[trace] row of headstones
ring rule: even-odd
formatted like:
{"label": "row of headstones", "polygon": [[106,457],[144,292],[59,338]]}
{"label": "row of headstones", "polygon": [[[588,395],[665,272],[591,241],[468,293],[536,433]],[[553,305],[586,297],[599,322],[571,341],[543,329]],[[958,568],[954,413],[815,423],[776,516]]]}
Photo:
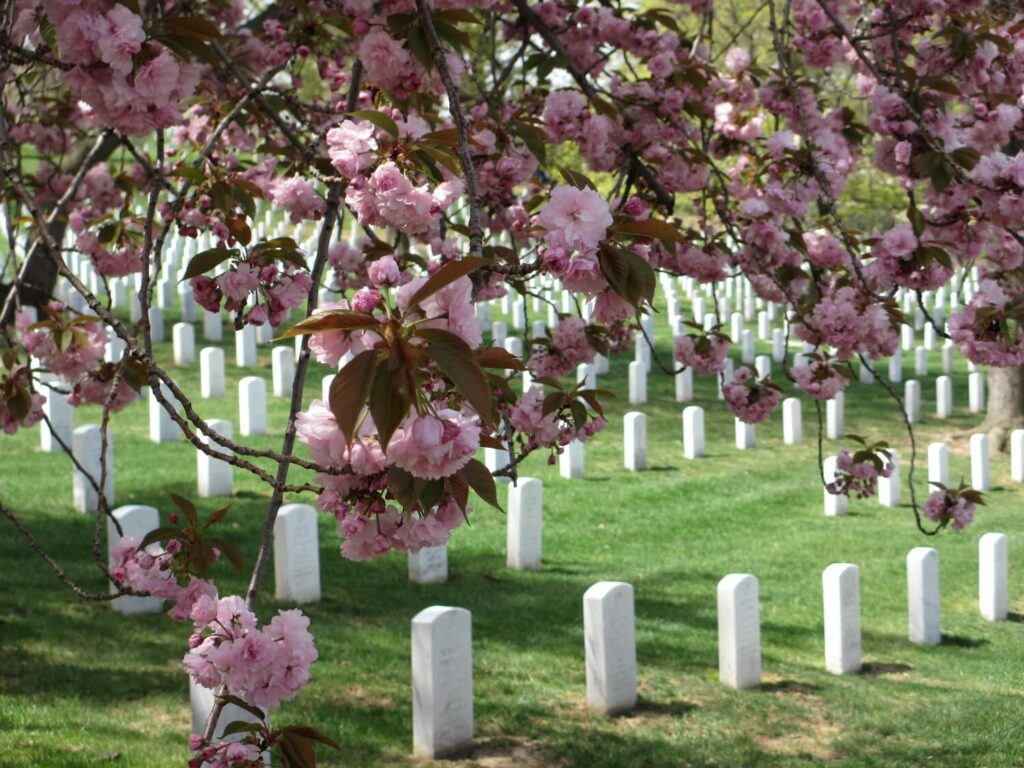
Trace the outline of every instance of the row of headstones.
{"label": "row of headstones", "polygon": [[[317,512],[313,507],[303,504],[289,504],[281,507],[275,522],[273,545],[276,600],[308,603],[320,601],[321,592]],[[528,571],[539,569],[541,564],[543,513],[543,488],[540,480],[533,478],[520,478],[518,485],[509,487],[507,534],[507,565],[514,570]],[[140,505],[128,505],[114,509],[111,517],[121,525],[120,535],[112,521],[108,521],[107,531],[108,553],[127,535],[141,539],[160,526],[159,513],[155,507]],[[409,576],[411,581],[425,585],[447,582],[447,547],[434,547],[409,555]],[[155,598],[122,597],[114,601],[115,610],[128,614],[161,611],[162,601]]]}
{"label": "row of headstones", "polygon": [[[647,414],[635,411],[624,414],[623,429],[624,466],[628,471],[641,471],[647,468]],[[704,408],[694,405],[682,410],[683,456],[689,460],[705,456]],[[972,487],[983,492],[991,489],[989,440],[986,434],[974,434],[970,440]],[[784,445],[794,445],[802,442],[802,401],[798,398],[787,398],[782,403]],[[581,478],[585,473],[585,450],[582,443],[574,441],[565,448],[560,458],[560,475],[568,479]],[[929,446],[929,480],[949,485],[948,450],[944,443],[936,443]],[[841,439],[844,433],[843,396],[841,392],[826,404],[826,433],[829,439]],[[892,450],[893,476],[880,479],[880,493],[886,506],[899,506],[899,453]],[[1024,482],[1024,430],[1015,430],[1011,435],[1011,475],[1015,481]],[[756,425],[746,423],[737,418],[735,422],[735,447],[747,451],[756,445]],[[826,495],[826,515],[843,514],[845,497]],[[828,457],[824,469],[828,481],[834,476],[836,457]]]}
{"label": "row of headstones", "polygon": [[[433,759],[466,747],[474,733],[471,613],[466,609],[433,605],[412,619],[413,746],[416,753]],[[609,715],[631,710],[637,703],[637,667],[633,586],[623,582],[601,582],[590,587],[583,596],[583,610],[587,704],[593,709]],[[723,684],[736,689],[756,688],[761,684],[762,668],[758,578],[749,574],[729,574],[717,586],[719,677]],[[839,675],[858,673],[862,667],[859,568],[851,563],[835,563],[823,571],[825,669]],[[935,549],[918,547],[907,555],[908,637],[915,644],[938,645],[941,640],[939,557]],[[979,542],[979,609],[985,620],[1005,620],[1008,614],[1008,538],[1002,533],[987,533]]]}

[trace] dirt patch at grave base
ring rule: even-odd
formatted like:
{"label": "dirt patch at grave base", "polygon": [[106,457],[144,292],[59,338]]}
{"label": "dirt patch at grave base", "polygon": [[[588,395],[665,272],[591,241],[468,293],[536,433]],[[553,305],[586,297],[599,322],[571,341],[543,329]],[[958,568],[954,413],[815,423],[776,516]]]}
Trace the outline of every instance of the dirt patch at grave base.
{"label": "dirt patch at grave base", "polygon": [[394,705],[392,698],[385,695],[374,693],[359,685],[355,685],[345,689],[343,699],[364,707],[383,708],[383,709],[392,708]]}
{"label": "dirt patch at grave base", "polygon": [[434,762],[424,758],[411,757],[407,763],[414,766],[443,765],[447,768],[558,768],[565,765],[565,761],[556,761],[542,751],[538,743],[534,742],[510,740],[506,738],[482,739],[476,738],[470,748],[440,762]]}
{"label": "dirt patch at grave base", "polygon": [[768,715],[766,725],[769,730],[780,725],[783,719],[787,722],[784,732],[777,734],[760,734],[753,737],[754,742],[767,753],[793,757],[807,757],[819,761],[833,761],[838,757],[832,749],[832,744],[840,734],[840,728],[827,720],[823,715],[825,708],[823,700],[814,695],[815,687],[792,680],[766,677],[761,690],[773,696],[783,697],[789,702],[798,701],[806,709],[802,717],[790,712],[783,713],[773,708]]}

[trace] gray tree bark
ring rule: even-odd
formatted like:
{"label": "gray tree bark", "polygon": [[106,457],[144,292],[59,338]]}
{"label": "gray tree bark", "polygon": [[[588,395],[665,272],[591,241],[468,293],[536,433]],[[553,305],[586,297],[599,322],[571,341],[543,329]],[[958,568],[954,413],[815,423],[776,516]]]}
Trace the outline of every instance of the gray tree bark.
{"label": "gray tree bark", "polygon": [[1007,451],[1010,433],[1015,429],[1024,427],[1024,367],[1011,367],[1007,368],[990,368],[988,375],[988,397],[986,418],[979,429],[988,433],[991,444],[1001,451]]}

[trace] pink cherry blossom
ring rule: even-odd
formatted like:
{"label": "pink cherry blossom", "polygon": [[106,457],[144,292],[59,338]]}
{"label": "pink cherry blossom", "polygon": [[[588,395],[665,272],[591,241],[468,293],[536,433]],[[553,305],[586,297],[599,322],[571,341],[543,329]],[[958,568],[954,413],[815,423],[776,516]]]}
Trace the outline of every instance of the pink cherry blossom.
{"label": "pink cherry blossom", "polygon": [[439,479],[453,475],[467,464],[479,446],[480,427],[477,415],[467,415],[449,408],[437,409],[436,415],[411,416],[405,419],[392,436],[386,452],[389,460],[416,477],[426,479]]}

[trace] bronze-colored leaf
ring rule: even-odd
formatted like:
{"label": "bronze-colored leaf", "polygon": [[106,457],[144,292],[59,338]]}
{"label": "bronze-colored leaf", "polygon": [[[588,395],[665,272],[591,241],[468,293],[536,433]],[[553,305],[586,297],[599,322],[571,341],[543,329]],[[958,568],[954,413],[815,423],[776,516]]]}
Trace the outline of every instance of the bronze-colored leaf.
{"label": "bronze-colored leaf", "polygon": [[526,367],[520,359],[501,347],[490,347],[485,349],[477,351],[475,356],[478,363],[485,368],[508,369],[519,371],[525,371]]}
{"label": "bronze-colored leaf", "polygon": [[614,233],[646,237],[684,244],[688,241],[680,230],[675,226],[665,221],[653,219],[638,221],[624,221],[613,224],[607,231]]}
{"label": "bronze-colored leaf", "polygon": [[386,452],[391,436],[409,412],[409,402],[403,393],[396,388],[400,383],[390,374],[387,366],[377,365],[369,395],[370,412],[378,432],[381,448]]}
{"label": "bronze-colored leaf", "polygon": [[438,329],[418,328],[415,335],[427,342],[427,353],[485,422],[491,422],[493,414],[493,407],[491,393],[486,376],[468,344],[460,337],[448,331]]}
{"label": "bronze-colored leaf", "polygon": [[409,299],[408,306],[415,306],[438,291],[461,277],[470,274],[489,262],[485,259],[478,257],[466,257],[460,260],[450,261],[445,264],[432,275],[427,280]]}
{"label": "bronze-colored leaf", "polygon": [[365,404],[373,383],[379,355],[373,350],[367,350],[354,357],[332,380],[329,391],[329,406],[341,431],[349,441],[353,438],[359,416]]}
{"label": "bronze-colored leaf", "polygon": [[493,475],[482,463],[475,459],[471,459],[461,471],[471,487],[483,500],[500,511],[504,511],[498,501],[495,481]]}
{"label": "bronze-colored leaf", "polygon": [[329,310],[312,315],[298,323],[275,339],[277,341],[296,336],[329,331],[346,331],[363,330],[378,327],[381,321],[370,314],[346,310]]}
{"label": "bronze-colored leaf", "polygon": [[180,282],[199,276],[215,268],[228,259],[236,256],[240,253],[237,249],[219,248],[211,248],[196,254],[190,261]]}

